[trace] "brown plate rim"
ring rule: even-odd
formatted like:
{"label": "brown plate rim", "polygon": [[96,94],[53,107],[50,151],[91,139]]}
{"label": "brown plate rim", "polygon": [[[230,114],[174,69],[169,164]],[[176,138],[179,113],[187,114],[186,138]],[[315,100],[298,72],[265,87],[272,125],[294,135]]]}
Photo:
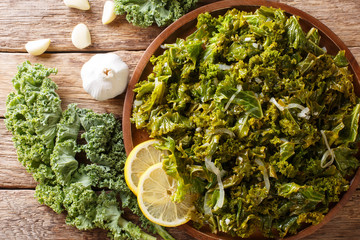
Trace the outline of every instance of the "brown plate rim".
{"label": "brown plate rim", "polygon": [[[263,6],[279,8],[292,15],[298,16],[302,19],[318,29],[340,49],[345,50],[346,56],[349,62],[349,67],[352,69],[354,77],[354,87],[360,90],[360,67],[353,55],[341,39],[332,31],[317,19],[297,8],[278,2],[272,2],[265,0],[225,0],[203,6],[192,11],[185,15],[169,26],[156,37],[146,50],[138,62],[128,86],[124,102],[122,125],[125,149],[128,155],[134,146],[132,139],[131,122],[130,120],[134,94],[133,90],[141,75],[149,61],[150,58],[166,39],[171,36],[174,32],[185,24],[195,19],[201,13],[233,8],[244,6],[252,6],[256,7]],[[326,214],[324,218],[319,224],[310,226],[302,230],[295,235],[284,238],[287,240],[301,239],[313,233],[331,220],[338,211],[343,207],[353,194],[360,182],[360,167],[351,182],[349,190],[343,195],[338,203]],[[223,239],[214,234],[202,232],[192,227],[188,223],[180,227],[194,237],[205,239]],[[224,239],[235,239],[231,238],[224,237]]]}

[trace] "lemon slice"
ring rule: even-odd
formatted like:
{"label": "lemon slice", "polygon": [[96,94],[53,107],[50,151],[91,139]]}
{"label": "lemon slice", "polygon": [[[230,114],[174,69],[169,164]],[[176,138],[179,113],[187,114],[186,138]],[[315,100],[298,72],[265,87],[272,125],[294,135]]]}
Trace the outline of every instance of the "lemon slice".
{"label": "lemon slice", "polygon": [[171,199],[171,195],[176,191],[177,185],[177,181],[173,178],[167,175],[165,171],[162,168],[162,163],[160,162],[152,166],[144,172],[139,181],[138,190],[138,197],[137,195],[138,204],[145,217],[149,219],[152,222],[165,227],[175,227],[184,224],[190,220],[190,213],[194,208],[193,203],[193,199],[191,195],[187,195],[183,201],[179,203],[173,202]]}
{"label": "lemon slice", "polygon": [[159,140],[152,139],[147,141],[143,142],[135,147],[130,153],[127,159],[125,164],[124,171],[125,180],[128,186],[135,195],[137,195],[137,188],[140,177],[149,167],[153,165],[162,161],[162,154],[165,152],[155,148],[154,145],[159,143]]}

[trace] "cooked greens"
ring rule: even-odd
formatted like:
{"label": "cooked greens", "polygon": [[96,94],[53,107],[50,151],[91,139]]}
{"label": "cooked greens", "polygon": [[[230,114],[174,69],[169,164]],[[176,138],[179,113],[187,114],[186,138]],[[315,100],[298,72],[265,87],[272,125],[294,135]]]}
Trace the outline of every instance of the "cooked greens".
{"label": "cooked greens", "polygon": [[340,199],[342,193],[349,188],[349,181],[360,164],[354,156],[358,150],[356,143],[359,139],[358,126],[360,103],[353,90],[352,76],[347,68],[347,63],[343,50],[335,56],[327,54],[326,49],[319,46],[321,36],[316,28],[304,33],[296,16],[288,16],[280,9],[261,7],[253,13],[244,12],[234,9],[216,18],[207,13],[199,15],[196,31],[185,39],[177,39],[175,43],[163,45],[166,49],[161,55],[152,57],[153,71],[146,79],[139,82],[135,88],[136,96],[133,107],[132,121],[138,129],[147,129],[151,137],[163,139],[160,148],[169,150],[170,155],[164,158],[164,168],[168,174],[178,179],[179,187],[173,198],[178,202],[188,193],[198,193],[199,197],[195,203],[197,211],[192,219],[198,227],[208,224],[213,232],[225,232],[235,236],[248,237],[258,228],[267,237],[284,236],[295,233],[307,225],[319,223],[332,205]]}
{"label": "cooked greens", "polygon": [[[13,79],[13,84],[16,91],[9,94],[6,104],[6,127],[12,133],[19,160],[33,176],[35,180],[39,183],[36,187],[35,195],[39,202],[48,206],[58,213],[67,211],[66,223],[82,230],[101,228],[108,230],[108,235],[115,239],[157,239],[144,232],[135,224],[126,220],[122,217],[124,208],[128,208],[139,216],[144,226],[161,235],[166,239],[173,239],[164,229],[147,221],[138,208],[136,198],[127,187],[122,173],[126,158],[123,142],[120,122],[111,114],[99,114],[87,109],[81,109],[71,103],[66,110],[62,112],[60,99],[56,92],[57,86],[48,76],[53,73],[57,73],[56,69],[48,69],[39,64],[32,65],[28,62],[24,62],[18,69],[18,73]],[[76,154],[85,154],[88,161],[78,161],[80,156]],[[77,139],[81,130],[81,139]],[[121,199],[121,203],[117,199]]]}

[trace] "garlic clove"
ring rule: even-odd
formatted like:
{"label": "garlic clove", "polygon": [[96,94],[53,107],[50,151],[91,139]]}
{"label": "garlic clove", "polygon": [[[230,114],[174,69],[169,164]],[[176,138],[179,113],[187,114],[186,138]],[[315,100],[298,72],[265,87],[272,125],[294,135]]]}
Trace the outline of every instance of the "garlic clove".
{"label": "garlic clove", "polygon": [[67,7],[74,8],[82,10],[88,10],[90,9],[90,5],[88,1],[89,0],[64,0],[64,2]]}
{"label": "garlic clove", "polygon": [[28,53],[35,56],[41,55],[43,53],[47,50],[50,44],[50,39],[39,39],[41,40],[30,41],[26,43],[25,48]]}
{"label": "garlic clove", "polygon": [[78,48],[81,49],[88,47],[90,44],[91,46],[91,38],[90,33],[88,28],[85,24],[81,23],[77,25],[76,25],[72,32],[72,36],[71,37],[73,45]]}
{"label": "garlic clove", "polygon": [[102,23],[104,24],[108,24],[112,22],[116,17],[115,12],[115,5],[113,1],[106,1],[104,5],[102,19]]}

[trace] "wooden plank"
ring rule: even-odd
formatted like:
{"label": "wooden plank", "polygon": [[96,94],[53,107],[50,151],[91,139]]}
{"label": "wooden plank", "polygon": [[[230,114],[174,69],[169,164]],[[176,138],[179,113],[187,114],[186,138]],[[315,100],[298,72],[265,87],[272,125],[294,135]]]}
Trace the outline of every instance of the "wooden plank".
{"label": "wooden plank", "polygon": [[32,177],[25,169],[17,159],[16,151],[14,146],[11,140],[11,133],[6,130],[3,119],[0,119],[0,134],[1,138],[0,151],[0,188],[35,188],[36,183]]}
{"label": "wooden plank", "polygon": [[[1,225],[0,230],[0,238],[3,239],[87,239],[106,239],[105,231],[101,230],[83,231],[79,231],[73,227],[65,225],[65,214],[57,214],[47,207],[39,204],[33,197],[35,191],[31,190],[0,190],[0,218]],[[360,216],[358,213],[360,209],[360,189],[358,189],[349,202],[344,207],[342,211],[333,219],[314,234],[306,238],[308,240],[328,240],[355,239],[354,236],[360,236]],[[193,240],[187,234],[175,228],[173,228],[168,230],[177,240]]]}
{"label": "wooden plank", "polygon": [[[106,236],[106,231],[99,229],[88,231],[82,231],[78,230],[74,227],[65,224],[65,213],[57,214],[46,206],[40,205],[34,197],[34,190],[0,190],[0,239],[18,240],[19,239],[48,239],[59,240],[65,239],[85,239],[89,240],[108,239]],[[193,239],[185,233],[178,229],[174,228],[169,231],[177,240],[190,240]],[[124,216],[128,219],[134,222],[137,220],[132,217]]]}
{"label": "wooden plank", "polygon": [[65,224],[65,214],[57,214],[47,207],[40,205],[34,198],[34,190],[25,190],[21,191],[7,190],[0,190],[0,197],[3,201],[0,201],[0,220],[1,224],[0,231],[0,238],[3,239],[87,239],[91,240],[100,239],[105,239],[106,235],[105,231],[96,230],[90,231],[79,231],[72,227]]}
{"label": "wooden plank", "polygon": [[4,0],[0,2],[0,32],[2,33],[0,37],[0,51],[19,52],[25,52],[24,45],[27,41],[43,38],[50,38],[52,42],[48,50],[60,52],[69,51],[81,51],[72,45],[71,40],[71,33],[74,27],[79,23],[85,23],[88,27],[90,31],[93,44],[83,51],[104,51],[127,50],[138,50],[145,49],[149,44],[163,29],[157,27],[143,28],[132,26],[126,21],[125,16],[119,16],[115,21],[108,25],[103,25],[101,22],[102,10],[104,1],[90,1],[91,5],[91,9],[87,11],[80,10],[66,7],[62,1],[45,0],[40,2],[39,1],[19,0],[15,1],[11,0]]}
{"label": "wooden plank", "polygon": [[[45,54],[40,57],[34,57],[27,54],[17,53],[0,53],[0,74],[1,78],[0,85],[0,102],[5,103],[7,95],[13,90],[11,80],[18,70],[16,66],[29,59],[32,63],[41,63],[48,67],[54,67],[58,68],[58,74],[51,77],[59,86],[58,93],[60,97],[63,101],[62,104],[64,108],[70,103],[78,103],[79,106],[85,108],[90,108],[97,112],[109,112],[114,113],[117,117],[121,117],[124,94],[112,99],[104,101],[99,101],[92,99],[90,95],[85,92],[82,86],[82,81],[80,76],[81,66],[95,53],[77,53],[55,54]],[[117,51],[116,53],[128,64],[130,71],[130,76],[143,52],[141,51]],[[4,116],[5,110],[5,104],[4,104],[0,104],[0,116]]]}
{"label": "wooden plank", "polygon": [[[20,0],[2,0],[0,4],[0,51],[15,52],[25,52],[24,44],[28,41],[40,38],[49,38],[53,41],[48,51],[54,52],[77,51],[104,51],[127,50],[144,50],[149,44],[163,29],[156,27],[142,28],[133,26],[126,21],[125,16],[118,16],[116,20],[109,25],[102,25],[101,20],[102,10],[104,1],[90,1],[91,5],[91,10],[85,11],[67,8],[62,1],[43,0],[40,5],[38,1]],[[358,0],[276,0],[298,8],[312,15],[320,20],[337,34],[339,35],[348,46],[360,46],[360,42],[359,33],[354,32],[360,24],[359,12],[360,13]],[[89,47],[83,50],[76,49],[71,42],[71,32],[74,26],[81,22],[86,23],[90,30],[93,44]],[[202,0],[199,5],[214,2],[214,0]]]}

